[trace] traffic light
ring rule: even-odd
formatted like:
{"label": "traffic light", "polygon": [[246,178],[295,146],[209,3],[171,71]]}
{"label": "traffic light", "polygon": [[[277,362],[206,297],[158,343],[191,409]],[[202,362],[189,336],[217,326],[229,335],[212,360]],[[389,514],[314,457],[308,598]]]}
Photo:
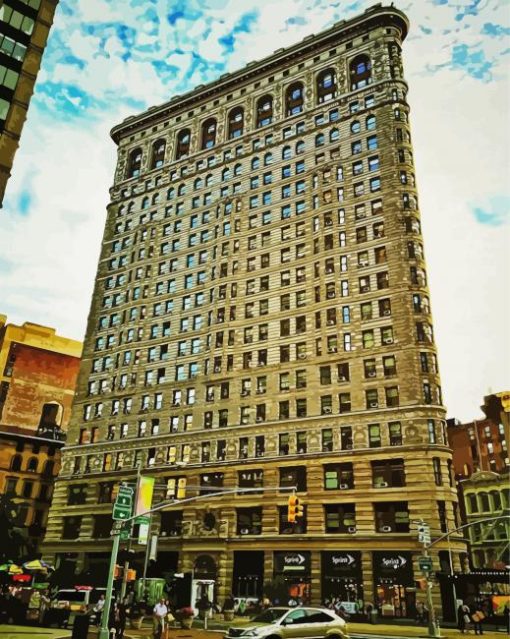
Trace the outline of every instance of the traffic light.
{"label": "traffic light", "polygon": [[180,500],[185,499],[186,495],[186,478],[179,478],[177,486],[177,500]]}
{"label": "traffic light", "polygon": [[296,498],[295,509],[295,515],[296,519],[299,519],[303,517],[304,512],[304,508],[299,498]]}
{"label": "traffic light", "polygon": [[417,522],[418,541],[425,545],[429,545],[431,541],[430,531],[430,527],[428,523],[424,522]]}
{"label": "traffic light", "polygon": [[294,495],[290,495],[288,499],[288,512],[287,521],[290,523],[296,523],[297,510],[298,498]]}

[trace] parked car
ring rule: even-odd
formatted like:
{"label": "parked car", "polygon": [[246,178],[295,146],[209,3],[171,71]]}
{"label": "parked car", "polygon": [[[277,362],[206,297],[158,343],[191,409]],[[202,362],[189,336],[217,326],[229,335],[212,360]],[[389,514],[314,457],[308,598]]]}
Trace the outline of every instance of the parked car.
{"label": "parked car", "polygon": [[231,626],[223,639],[231,639],[239,637],[252,637],[278,639],[316,638],[333,639],[348,639],[346,622],[333,611],[328,609],[308,607],[289,608],[285,607],[273,607],[268,609],[245,623]]}

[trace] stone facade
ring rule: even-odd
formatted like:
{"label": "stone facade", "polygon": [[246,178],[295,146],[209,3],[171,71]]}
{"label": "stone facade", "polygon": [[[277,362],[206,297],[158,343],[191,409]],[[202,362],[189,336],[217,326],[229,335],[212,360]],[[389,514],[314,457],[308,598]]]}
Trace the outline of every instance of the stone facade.
{"label": "stone facade", "polygon": [[[434,537],[456,526],[457,495],[452,478],[430,310],[401,48],[408,29],[407,17],[394,8],[377,6],[359,16],[186,94],[125,121],[112,130],[118,156],[68,442],[50,516],[46,545],[47,558],[75,552],[79,568],[110,547],[108,523],[116,487],[120,481],[135,481],[137,470],[155,475],[170,497],[179,478],[187,478],[188,496],[212,487],[264,486],[266,493],[209,498],[153,517],[152,530],[159,533],[159,567],[215,577],[220,601],[232,590],[238,596],[261,595],[264,583],[280,575],[293,595],[316,602],[332,594],[378,602],[384,615],[413,616],[419,546],[413,519],[427,519]],[[305,519],[293,527],[286,522],[287,495],[277,488],[294,484],[305,505]],[[457,536],[450,543],[456,569],[465,546]],[[441,543],[431,553],[439,571],[438,551],[447,547]]]}
{"label": "stone facade", "polygon": [[7,182],[10,176],[15,154],[18,148],[21,134],[27,115],[29,104],[54,16],[58,0],[31,0],[31,2],[11,2],[7,0],[1,4],[0,27],[3,38],[0,53],[0,63],[7,71],[0,87],[0,208],[3,201]]}

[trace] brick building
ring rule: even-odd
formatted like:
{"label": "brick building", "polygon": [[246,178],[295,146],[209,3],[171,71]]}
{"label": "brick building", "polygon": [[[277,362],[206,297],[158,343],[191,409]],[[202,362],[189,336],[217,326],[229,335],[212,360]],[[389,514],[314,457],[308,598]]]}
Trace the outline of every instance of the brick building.
{"label": "brick building", "polygon": [[6,317],[2,315],[0,319],[0,495],[8,497],[15,509],[14,521],[15,527],[25,537],[28,548],[36,549],[44,533],[54,480],[60,467],[60,450],[64,444],[79,367],[82,344],[76,341],[57,336],[54,329],[30,323],[19,326],[6,323]]}

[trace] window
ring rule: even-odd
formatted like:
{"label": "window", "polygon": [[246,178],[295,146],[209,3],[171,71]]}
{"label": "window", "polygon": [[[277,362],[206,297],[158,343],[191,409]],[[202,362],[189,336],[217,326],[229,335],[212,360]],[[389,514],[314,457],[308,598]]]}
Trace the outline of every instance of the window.
{"label": "window", "polygon": [[306,516],[307,507],[306,504],[303,508],[303,517],[297,520],[296,523],[292,523],[288,522],[288,510],[287,506],[279,506],[279,534],[292,534],[296,535],[305,534],[307,529]]}
{"label": "window", "polygon": [[367,55],[358,55],[350,64],[350,78],[351,90],[354,90],[362,88],[368,85],[371,81],[371,62]]}
{"label": "window", "polygon": [[136,177],[140,175],[142,159],[142,152],[140,148],[137,148],[130,152],[128,162],[127,178]]}
{"label": "window", "polygon": [[374,488],[381,488],[402,487],[406,485],[405,478],[404,463],[404,459],[393,459],[389,460],[379,460],[371,462],[372,470],[372,483]]}
{"label": "window", "polygon": [[252,508],[236,508],[237,530],[236,528],[237,535],[260,535],[262,531],[262,508],[258,507]]}
{"label": "window", "polygon": [[295,115],[301,113],[303,110],[304,102],[304,98],[303,85],[300,81],[292,84],[287,88],[286,93],[286,115],[289,116]]}
{"label": "window", "polygon": [[374,503],[374,508],[376,531],[382,533],[389,533],[393,532],[400,533],[406,533],[410,531],[408,506],[407,502],[382,502],[378,503]]}
{"label": "window", "polygon": [[402,428],[400,422],[390,422],[388,425],[390,446],[398,446],[402,445]]}
{"label": "window", "polygon": [[318,74],[317,79],[317,96],[319,104],[329,101],[335,98],[337,93],[336,76],[334,69],[325,69]]}
{"label": "window", "polygon": [[372,448],[381,447],[381,430],[379,424],[372,424],[368,426],[369,443],[369,447]]}
{"label": "window", "polygon": [[339,464],[328,464],[324,466],[324,488],[327,490],[345,490],[354,488],[354,476],[352,463],[341,463]]}
{"label": "window", "polygon": [[306,467],[302,466],[297,466],[287,467],[288,466],[279,468],[279,488],[286,487],[296,486],[298,492],[303,492],[307,490],[306,481]]}
{"label": "window", "polygon": [[432,461],[433,463],[433,468],[435,484],[438,486],[442,486],[443,484],[442,472],[441,467],[441,462],[440,458],[434,457]]}
{"label": "window", "polygon": [[79,538],[82,516],[68,516],[63,518],[62,533],[62,539],[71,540]]}
{"label": "window", "polygon": [[165,152],[166,144],[164,140],[158,140],[153,144],[152,149],[152,156],[151,167],[152,169],[161,167],[163,165],[164,161]]}
{"label": "window", "polygon": [[271,95],[267,95],[260,98],[257,103],[256,112],[256,127],[259,128],[267,125],[271,123],[273,118],[273,99]]}
{"label": "window", "polygon": [[190,147],[191,134],[189,129],[183,129],[177,134],[176,161],[189,155]]}
{"label": "window", "polygon": [[327,504],[324,506],[325,516],[325,529],[326,533],[339,534],[352,534],[356,532],[356,528],[355,503],[344,503],[342,504]]}
{"label": "window", "polygon": [[239,137],[243,134],[244,122],[244,111],[242,107],[236,107],[230,111],[228,119],[228,138],[233,139]]}

